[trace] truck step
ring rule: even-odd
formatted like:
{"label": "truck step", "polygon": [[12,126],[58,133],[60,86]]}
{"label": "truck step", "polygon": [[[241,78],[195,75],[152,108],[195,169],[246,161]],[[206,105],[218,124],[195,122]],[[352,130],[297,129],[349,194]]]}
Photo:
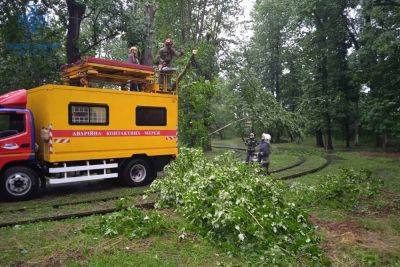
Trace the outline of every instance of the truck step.
{"label": "truck step", "polygon": [[67,163],[63,163],[63,167],[51,167],[48,172],[50,177],[47,182],[51,185],[62,184],[90,181],[99,180],[104,179],[117,178],[118,174],[117,170],[111,170],[118,168],[118,163],[110,162],[103,160],[102,164],[97,162],[93,164],[89,161],[82,165],[67,166]]}
{"label": "truck step", "polygon": [[51,185],[62,184],[79,182],[88,181],[99,180],[103,179],[116,178],[118,177],[118,173],[110,173],[106,174],[94,175],[82,176],[66,178],[59,178],[49,179],[48,182]]}
{"label": "truck step", "polygon": [[118,163],[104,163],[102,164],[91,165],[73,166],[67,167],[67,166],[51,168],[49,168],[49,173],[60,173],[78,171],[96,170],[103,169],[107,169],[118,168]]}

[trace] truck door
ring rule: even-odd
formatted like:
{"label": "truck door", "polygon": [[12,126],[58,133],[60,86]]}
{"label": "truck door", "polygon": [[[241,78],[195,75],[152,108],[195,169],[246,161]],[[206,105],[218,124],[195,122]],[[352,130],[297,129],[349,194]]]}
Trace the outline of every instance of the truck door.
{"label": "truck door", "polygon": [[30,113],[23,110],[0,110],[0,169],[9,162],[15,161],[28,160],[34,157],[34,145],[33,130],[30,124],[32,120]]}

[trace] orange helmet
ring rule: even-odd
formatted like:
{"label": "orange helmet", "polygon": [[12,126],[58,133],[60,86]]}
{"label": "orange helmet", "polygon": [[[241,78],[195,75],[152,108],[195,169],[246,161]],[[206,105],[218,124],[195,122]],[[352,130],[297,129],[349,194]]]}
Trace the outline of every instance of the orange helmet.
{"label": "orange helmet", "polygon": [[173,45],[173,43],[172,39],[168,38],[166,39],[164,44],[167,45]]}

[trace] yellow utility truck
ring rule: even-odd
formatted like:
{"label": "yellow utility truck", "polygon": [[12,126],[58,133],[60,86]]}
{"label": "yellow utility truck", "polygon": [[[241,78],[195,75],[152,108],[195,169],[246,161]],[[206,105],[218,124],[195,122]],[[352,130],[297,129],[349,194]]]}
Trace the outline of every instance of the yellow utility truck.
{"label": "yellow utility truck", "polygon": [[[141,186],[149,183],[155,178],[157,173],[177,155],[178,99],[176,86],[159,85],[153,69],[149,67],[110,60],[94,58],[88,58],[76,64],[65,67],[62,71],[63,85],[50,84],[27,90],[19,90],[0,96],[0,169],[2,194],[13,199],[25,199],[33,196],[43,184],[63,184],[114,178],[119,179],[128,186]],[[136,91],[127,90],[126,84],[135,84]],[[95,88],[106,82],[109,88]]]}

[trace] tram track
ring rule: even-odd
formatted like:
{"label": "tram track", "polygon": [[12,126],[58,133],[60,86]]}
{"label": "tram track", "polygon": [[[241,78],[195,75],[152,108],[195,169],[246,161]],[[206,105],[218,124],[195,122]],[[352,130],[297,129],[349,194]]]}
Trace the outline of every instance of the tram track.
{"label": "tram track", "polygon": [[9,213],[14,213],[23,212],[27,211],[40,209],[45,208],[49,208],[58,209],[65,206],[69,206],[85,204],[89,204],[99,202],[105,202],[115,200],[117,200],[121,198],[132,197],[143,195],[144,195],[146,190],[150,186],[140,187],[140,191],[134,193],[115,196],[103,197],[77,201],[67,202],[63,202],[54,204],[42,205],[35,207],[26,207],[15,209],[10,209],[2,210],[1,209],[0,214]]}
{"label": "tram track", "polygon": [[320,171],[325,168],[329,166],[332,162],[332,158],[330,155],[323,156],[324,160],[325,158],[325,162],[321,165],[317,167],[301,172],[285,176],[281,177],[278,178],[281,180],[288,180],[297,178]]}
{"label": "tram track", "polygon": [[[122,210],[122,208],[106,208],[95,210],[53,215],[21,220],[0,223],[0,228],[16,226],[48,221],[59,221],[74,218],[81,218],[96,215],[104,215]],[[144,189],[132,194],[114,196],[77,201],[65,202],[29,208],[13,209],[0,211],[0,213],[13,213],[37,210],[44,207],[51,208],[56,210],[63,207],[85,204],[91,204],[116,200],[128,197],[137,197],[146,194],[146,186]],[[320,171],[328,166],[332,163],[332,157],[328,155],[324,156],[325,162],[319,166],[308,170],[280,177],[277,179],[286,180],[294,179],[296,178]],[[306,161],[306,157],[299,157],[296,162],[290,165],[271,171],[271,173],[280,173],[303,165]],[[137,207],[143,209],[150,209],[154,208],[154,201],[150,201],[134,205]],[[226,146],[213,146],[213,148],[229,149],[239,151],[246,151],[246,149]]]}
{"label": "tram track", "polygon": [[[279,179],[284,180],[288,180],[297,178],[320,171],[325,168],[329,166],[332,162],[332,156],[330,155],[325,155],[322,157],[326,160],[325,161],[324,163],[314,168],[297,173],[281,177],[279,177]],[[304,157],[299,157],[297,162],[291,165],[274,170],[273,170],[269,173],[278,173],[298,167],[302,165],[306,162],[306,158]],[[227,149],[228,149],[236,151],[248,151],[244,148],[242,148],[227,146],[212,146],[212,148]]]}
{"label": "tram track", "polygon": [[[95,215],[103,215],[123,210],[124,208],[119,208],[115,208],[97,209],[98,210],[80,212],[65,214],[49,216],[44,216],[36,218],[23,220],[15,221],[0,223],[0,228],[9,227],[13,227],[19,225],[23,225],[36,223],[50,221],[60,221],[68,219],[76,218],[80,218],[87,217]],[[152,202],[147,202],[134,205],[136,207],[140,209],[153,209],[155,202],[151,201]]]}

